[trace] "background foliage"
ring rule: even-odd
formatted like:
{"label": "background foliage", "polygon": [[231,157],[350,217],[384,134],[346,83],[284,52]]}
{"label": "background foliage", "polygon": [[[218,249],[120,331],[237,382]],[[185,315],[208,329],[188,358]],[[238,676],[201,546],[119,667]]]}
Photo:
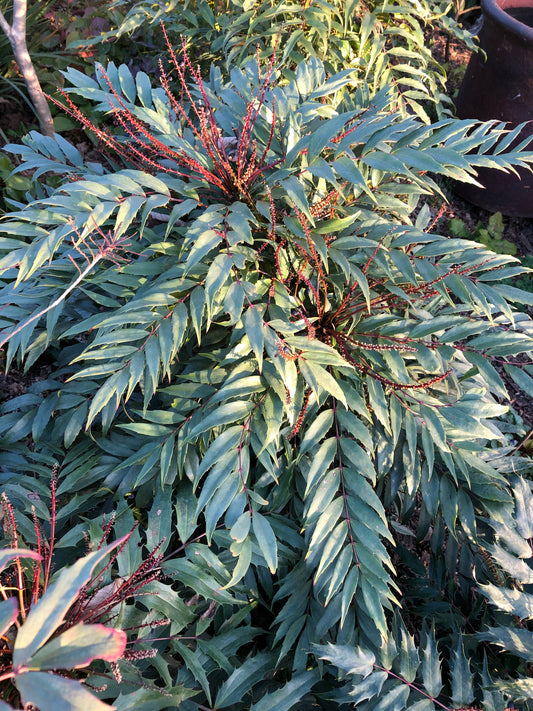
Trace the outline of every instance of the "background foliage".
{"label": "background foliage", "polygon": [[[509,415],[501,366],[526,390],[533,374],[506,364],[507,357],[532,351],[532,323],[522,305],[533,305],[531,294],[508,283],[525,269],[516,258],[467,238],[437,234],[424,198],[441,194],[437,176],[474,182],[476,166],[504,169],[533,163],[525,145],[510,149],[514,136],[500,124],[460,121],[449,116],[439,88],[442,76],[425,48],[422,25],[436,15],[434,8],[406,5],[388,7],[304,5],[263,4],[216,7],[201,3],[167,19],[168,33],[183,32],[169,47],[156,78],[124,63],[96,64],[94,76],[69,67],[60,104],[94,138],[99,160],[88,160],[64,137],[49,139],[33,131],[5,149],[34,182],[33,192],[11,200],[0,238],[0,340],[6,369],[47,367],[47,376],[0,405],[1,478],[22,542],[34,550],[41,530],[31,521],[40,510],[60,581],[63,567],[83,556],[83,530],[92,542],[100,540],[102,512],[114,512],[114,536],[130,536],[108,569],[109,583],[130,578],[149,563],[160,571],[139,594],[121,598],[110,620],[118,629],[131,630],[145,652],[110,669],[95,666],[86,684],[115,709],[332,709],[504,709],[512,701],[528,709],[530,687],[530,460],[519,456],[516,445],[526,434],[519,419]],[[154,5],[141,2],[123,14],[124,24],[113,35],[136,31],[142,21],[160,19]],[[52,517],[42,503],[52,496],[58,508]],[[213,43],[219,60],[210,64],[206,48]]]}

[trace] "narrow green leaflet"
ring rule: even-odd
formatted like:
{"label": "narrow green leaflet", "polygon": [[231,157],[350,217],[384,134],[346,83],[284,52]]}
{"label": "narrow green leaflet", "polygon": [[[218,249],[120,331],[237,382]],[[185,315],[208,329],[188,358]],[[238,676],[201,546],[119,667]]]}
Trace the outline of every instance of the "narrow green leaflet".
{"label": "narrow green leaflet", "polygon": [[[382,671],[378,672],[375,672],[361,680],[358,679],[353,681],[353,687],[350,693],[350,701],[354,704],[359,704],[359,702],[378,696],[381,692],[385,683],[389,677],[387,672]],[[433,706],[432,708],[428,711],[433,711]]]}
{"label": "narrow green leaflet", "polygon": [[410,692],[408,685],[401,685],[399,684],[394,686],[389,690],[384,692],[380,695],[379,700],[373,707],[374,711],[403,711],[407,702]]}
{"label": "narrow green leaflet", "polygon": [[291,680],[278,690],[268,694],[250,707],[250,711],[290,711],[311,689],[318,680],[318,672],[315,670],[309,670],[293,676]]}
{"label": "narrow green leaflet", "polygon": [[[241,425],[235,425],[224,430],[217,438],[212,441],[204,455],[196,472],[195,483],[216,463],[222,455],[235,448],[240,441],[243,435],[243,431]],[[233,404],[228,404],[223,407],[225,407],[224,414],[233,411]],[[219,423],[219,418],[215,416],[214,421]]]}
{"label": "narrow green leaflet", "polygon": [[254,533],[262,553],[266,560],[270,571],[273,575],[276,572],[278,563],[278,554],[276,537],[267,518],[256,512],[252,516],[252,524]]}
{"label": "narrow green leaflet", "polygon": [[88,430],[95,418],[112,399],[114,399],[113,408],[115,411],[118,407],[118,401],[122,395],[128,384],[130,376],[127,370],[121,369],[110,377],[97,391],[90,405],[85,426]]}
{"label": "narrow green leaflet", "polygon": [[232,402],[221,405],[209,414],[188,433],[187,441],[191,441],[200,434],[214,428],[238,421],[248,415],[253,408],[253,403],[247,402]]}
{"label": "narrow green leaflet", "polygon": [[320,442],[330,429],[333,423],[333,410],[324,410],[313,421],[306,430],[299,447],[300,454],[304,453]]}
{"label": "narrow green leaflet", "polygon": [[231,538],[238,543],[242,543],[248,535],[250,530],[251,520],[251,515],[249,511],[245,511],[240,515],[231,528],[230,533]]}
{"label": "narrow green leaflet", "polygon": [[252,543],[249,537],[231,548],[234,556],[235,554],[238,558],[230,580],[227,584],[223,586],[223,589],[231,588],[235,585],[242,579],[249,569],[252,557]]}
{"label": "narrow green leaflet", "polygon": [[521,619],[533,619],[533,594],[522,592],[518,590],[510,590],[504,589],[489,582],[488,584],[479,586],[480,592],[488,598],[492,604],[502,611],[514,614]]}
{"label": "narrow green leaflet", "polygon": [[505,371],[509,374],[514,381],[524,392],[529,394],[533,393],[533,377],[526,372],[525,368],[518,367],[509,365],[504,366]]}
{"label": "narrow green leaflet", "polygon": [[141,688],[131,693],[123,695],[122,692],[114,702],[114,708],[118,711],[137,711],[141,708],[146,711],[164,711],[170,704],[174,708],[178,709],[181,703],[198,694],[197,690],[191,689],[183,685],[178,685],[165,689],[165,696],[158,690],[154,690],[146,688]]}
{"label": "narrow green leaflet", "polygon": [[341,448],[348,461],[354,469],[359,471],[365,476],[374,484],[376,483],[377,475],[373,464],[368,454],[365,450],[352,440],[343,436],[341,439]]}
{"label": "narrow green leaflet", "polygon": [[190,301],[190,311],[191,319],[199,344],[201,343],[201,337],[203,313],[206,305],[206,297],[204,289],[199,285],[192,291]]}
{"label": "narrow green leaflet", "polygon": [[264,344],[263,321],[260,310],[252,305],[247,310],[244,316],[244,322],[246,333],[256,357],[258,363],[259,373],[262,369]]}
{"label": "narrow green leaflet", "polygon": [[215,302],[219,297],[219,292],[229,277],[233,266],[233,260],[230,255],[224,254],[218,254],[209,267],[205,282],[205,295],[208,319],[211,319]]}
{"label": "narrow green leaflet", "polygon": [[298,361],[302,375],[308,384],[314,391],[318,400],[319,387],[338,399],[347,409],[347,404],[345,395],[337,380],[327,370],[311,360],[308,361],[301,357]]}
{"label": "narrow green leaflet", "polygon": [[366,376],[366,382],[370,404],[378,419],[388,432],[390,432],[390,424],[389,413],[387,403],[382,385],[378,380],[370,376]]}
{"label": "narrow green leaflet", "polygon": [[526,629],[515,629],[500,626],[498,627],[490,627],[485,631],[478,634],[479,639],[488,641],[517,656],[527,661],[533,659],[533,633]]}
{"label": "narrow green leaflet", "polygon": [[306,490],[303,498],[307,498],[309,492],[323,476],[330,466],[337,452],[337,441],[335,437],[330,437],[323,441],[318,451],[314,453],[310,466],[305,467],[304,475],[306,479]]}
{"label": "narrow green leaflet", "polygon": [[175,491],[176,526],[181,542],[187,542],[196,528],[197,522],[196,512],[197,500],[192,491],[192,487],[188,481],[184,481],[179,484]]}
{"label": "narrow green leaflet", "polygon": [[[331,540],[329,537],[333,529],[335,528],[344,509],[344,504],[342,497],[338,497],[324,507],[314,529],[309,545],[309,551],[308,555],[314,554],[317,547],[322,556],[323,552],[323,545],[327,540]],[[327,480],[323,482],[327,485]],[[334,478],[337,474],[335,471]]]}
{"label": "narrow green leaflet", "polygon": [[220,243],[220,236],[216,231],[207,229],[196,238],[187,258],[185,275],[189,273],[198,262]]}

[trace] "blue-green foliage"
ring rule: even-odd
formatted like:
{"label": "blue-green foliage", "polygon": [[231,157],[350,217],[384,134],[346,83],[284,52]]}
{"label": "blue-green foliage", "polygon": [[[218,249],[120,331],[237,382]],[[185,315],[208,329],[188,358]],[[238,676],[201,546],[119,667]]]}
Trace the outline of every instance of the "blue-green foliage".
{"label": "blue-green foliage", "polygon": [[[191,689],[178,708],[288,709],[349,704],[372,710],[454,708],[482,699],[486,709],[501,709],[479,650],[458,623],[438,630],[401,605],[413,575],[443,591],[453,586],[459,558],[475,557],[480,526],[487,518],[502,527],[516,509],[507,474],[529,466],[513,450],[498,420],[507,412],[505,386],[492,361],[532,349],[531,321],[513,307],[532,298],[503,281],[522,270],[517,260],[465,239],[449,239],[432,231],[426,207],[413,219],[420,196],[440,192],[432,174],[473,181],[479,165],[502,169],[533,162],[525,150],[490,152],[504,126],[446,119],[430,125],[399,110],[395,93],[354,82],[351,72],[328,77],[321,60],[314,58],[275,78],[252,63],[224,78],[217,69],[175,101],[142,72],[133,77],[126,66],[99,68],[95,81],[69,69],[69,97],[83,96],[117,117],[119,138],[101,135],[125,160],[86,164],[72,145],[33,134],[8,150],[24,159],[21,168],[64,176],[59,189],[8,214],[0,241],[0,339],[9,368],[47,358],[52,372],[0,408],[1,478],[9,486],[30,487],[27,472],[43,472],[54,459],[62,464],[58,495],[91,513],[110,498],[141,512],[149,544],[166,537],[165,579],[142,604],[170,619],[161,657],[146,662],[146,679],[158,675],[169,689]],[[421,542],[430,526],[435,535],[429,571],[399,541],[418,534],[410,519],[417,514]],[[475,583],[470,568],[462,601],[471,604]],[[424,616],[437,618],[443,609],[430,601]],[[120,686],[109,683],[105,698],[120,698]],[[236,154],[220,148],[224,138],[236,140]],[[409,617],[409,634],[400,616]]]}

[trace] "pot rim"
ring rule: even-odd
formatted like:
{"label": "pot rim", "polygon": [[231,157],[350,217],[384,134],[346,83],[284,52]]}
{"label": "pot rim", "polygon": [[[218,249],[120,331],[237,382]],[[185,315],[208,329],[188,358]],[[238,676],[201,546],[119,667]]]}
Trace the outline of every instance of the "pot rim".
{"label": "pot rim", "polygon": [[481,4],[483,12],[486,16],[490,17],[500,24],[505,30],[521,39],[529,42],[533,42],[533,28],[521,22],[508,14],[507,9],[514,8],[531,8],[533,11],[533,0],[481,0]]}

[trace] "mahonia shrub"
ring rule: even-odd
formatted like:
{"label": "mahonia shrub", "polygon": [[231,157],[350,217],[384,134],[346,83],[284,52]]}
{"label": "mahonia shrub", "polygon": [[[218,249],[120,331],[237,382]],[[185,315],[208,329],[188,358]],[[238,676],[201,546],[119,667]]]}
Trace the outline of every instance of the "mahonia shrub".
{"label": "mahonia shrub", "polygon": [[[513,256],[495,254],[476,242],[437,234],[426,206],[414,216],[421,197],[440,194],[433,175],[474,182],[477,166],[505,169],[533,162],[523,145],[510,149],[514,138],[501,124],[445,119],[430,125],[399,110],[395,91],[373,91],[346,73],[327,77],[322,61],[313,57],[285,75],[274,63],[251,62],[225,79],[216,67],[205,80],[185,55],[171,52],[171,72],[161,64],[160,86],[153,88],[149,76],[110,64],[92,79],[70,68],[62,104],[101,142],[102,163],[84,163],[77,149],[57,135],[55,142],[34,132],[8,151],[21,156],[21,169],[63,176],[60,187],[7,215],[0,244],[0,339],[7,367],[50,362],[50,374],[1,406],[2,481],[11,482],[53,459],[61,464],[58,495],[89,511],[113,498],[123,515],[143,518],[147,541],[164,540],[162,570],[168,578],[145,605],[172,620],[146,675],[180,695],[182,709],[281,709],[356,705],[366,709],[452,709],[483,701],[484,709],[503,708],[506,692],[489,690],[499,664],[484,662],[485,640],[472,640],[467,623],[453,610],[473,608],[478,596],[472,566],[483,557],[477,541],[488,520],[503,524],[516,509],[507,474],[529,466],[513,450],[504,422],[506,390],[495,365],[532,348],[531,320],[513,305],[531,301],[531,296],[503,282],[524,270]],[[110,119],[95,127],[77,107],[74,95],[95,103]],[[429,565],[406,544],[404,536],[431,540]],[[420,612],[402,602],[424,598],[424,585],[441,593]],[[138,703],[159,691],[141,688]]]}
{"label": "mahonia shrub", "polygon": [[184,37],[196,60],[208,69],[211,63],[225,64],[230,69],[236,65],[243,66],[259,52],[268,61],[274,47],[279,43],[279,54],[285,65],[294,69],[301,60],[316,57],[322,60],[328,73],[350,71],[355,82],[366,81],[374,93],[388,85],[396,94],[397,109],[407,113],[415,113],[426,122],[432,116],[451,115],[454,106],[445,91],[446,69],[433,58],[427,39],[435,32],[459,39],[471,50],[476,50],[473,35],[451,16],[451,4],[434,0],[404,0],[400,2],[378,3],[374,1],[340,0],[324,3],[319,0],[288,0],[282,3],[271,0],[224,0],[213,6],[206,0],[170,0],[163,6],[141,0],[132,5],[118,27],[82,43],[93,45],[129,34],[133,38],[141,32],[157,38],[157,24],[163,20],[173,38]]}

